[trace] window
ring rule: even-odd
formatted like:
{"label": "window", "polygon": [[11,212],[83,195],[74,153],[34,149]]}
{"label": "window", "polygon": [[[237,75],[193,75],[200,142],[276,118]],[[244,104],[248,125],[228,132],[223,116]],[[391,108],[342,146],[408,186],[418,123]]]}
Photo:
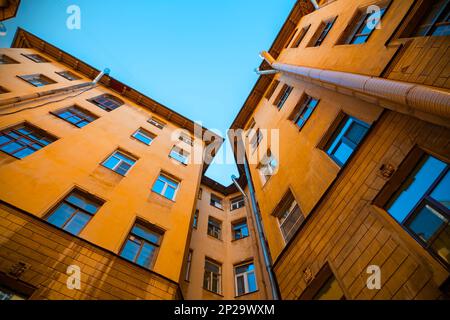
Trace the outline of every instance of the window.
{"label": "window", "polygon": [[321,23],[321,24],[312,39],[309,45],[310,46],[316,47],[321,45],[325,39],[335,22],[337,17],[334,18],[329,20]]}
{"label": "window", "polygon": [[208,225],[207,234],[211,236],[220,240],[221,238],[221,229],[222,223],[218,220],[211,217],[209,217],[208,221]]}
{"label": "window", "polygon": [[445,36],[450,35],[450,0],[427,0],[425,6],[422,10],[418,10],[421,16],[418,23],[412,33],[412,37],[433,36]]}
{"label": "window", "polygon": [[270,149],[269,149],[260,162],[257,167],[259,171],[263,184],[265,184],[274,174],[275,176],[278,167],[278,163],[276,159],[272,153]]}
{"label": "window", "polygon": [[274,80],[266,93],[265,97],[267,100],[271,100],[270,99],[278,86],[280,82],[281,81],[275,80]]}
{"label": "window", "polygon": [[219,209],[223,209],[222,201],[223,201],[222,199],[217,196],[213,194],[211,194],[210,201],[210,205],[215,207]]}
{"label": "window", "polygon": [[17,64],[20,62],[18,62],[6,55],[2,54],[0,54],[0,65],[3,64]]}
{"label": "window", "polygon": [[0,94],[3,94],[11,92],[5,88],[1,86],[0,87]]}
{"label": "window", "polygon": [[87,111],[77,106],[73,106],[68,108],[67,108],[51,113],[56,116],[80,128],[81,128],[92,122],[98,118],[98,117]]}
{"label": "window", "polygon": [[347,27],[343,34],[339,43],[344,44],[361,44],[366,42],[372,33],[376,28],[378,24],[373,24],[379,16],[380,21],[387,9],[386,3],[382,7],[380,4],[380,12],[375,12],[371,13],[367,12],[367,8],[363,10],[358,12],[352,23]]}
{"label": "window", "polygon": [[49,78],[41,74],[35,74],[31,75],[17,76],[21,79],[27,82],[36,87],[40,87],[52,84],[55,84],[56,82]]}
{"label": "window", "polygon": [[252,150],[255,151],[259,145],[263,138],[263,135],[260,129],[258,128],[255,133],[252,137],[250,141],[251,147],[252,145]]}
{"label": "window", "polygon": [[41,149],[57,140],[55,137],[50,135],[42,130],[24,122],[23,124],[4,130],[0,132],[0,150],[14,157],[21,159]]}
{"label": "window", "polygon": [[301,29],[299,33],[293,43],[292,48],[298,48],[308,31],[310,27],[310,25],[307,26]]}
{"label": "window", "polygon": [[283,197],[279,204],[277,206],[273,214],[278,220],[281,232],[286,243],[287,243],[291,240],[295,233],[300,227],[303,223],[305,219],[298,204],[295,199],[290,189]]}
{"label": "window", "polygon": [[245,206],[245,200],[243,196],[237,196],[239,197],[232,198],[231,201],[231,211],[236,210]]}
{"label": "window", "polygon": [[193,251],[191,248],[188,253],[186,265],[185,276],[185,281],[189,281],[190,277],[190,273],[192,261]]}
{"label": "window", "polygon": [[232,228],[233,240],[237,240],[245,238],[249,236],[249,232],[247,222],[245,218],[244,220],[242,220],[232,223]]}
{"label": "window", "polygon": [[162,231],[153,227],[148,227],[142,223],[138,222],[134,224],[134,225],[128,237],[120,255],[124,258],[139,265],[148,269],[152,269],[156,260],[157,254],[160,247],[163,235]]}
{"label": "window", "polygon": [[221,293],[221,265],[206,258],[205,263],[205,268],[203,286],[206,290],[219,294]]}
{"label": "window", "polygon": [[27,300],[33,295],[37,288],[23,281],[12,276],[12,275],[0,272],[0,301]]}
{"label": "window", "polygon": [[311,97],[311,96],[304,94],[297,104],[297,105],[291,115],[290,120],[292,120],[301,130],[303,127],[311,116],[319,101],[319,100]]}
{"label": "window", "polygon": [[97,199],[79,190],[74,190],[49,214],[46,220],[57,227],[62,229],[75,235],[78,235],[96,213],[102,205],[103,201]]}
{"label": "window", "polygon": [[9,301],[22,300],[26,300],[26,297],[13,291],[3,287],[0,287],[0,301]]}
{"label": "window", "polygon": [[151,124],[160,129],[162,129],[167,125],[164,122],[154,117],[152,117],[147,121]]}
{"label": "window", "polygon": [[246,263],[248,264],[240,265],[235,267],[235,278],[236,296],[239,296],[257,291],[257,287],[255,271],[254,264],[252,263]]}
{"label": "window", "polygon": [[280,92],[277,97],[274,101],[274,104],[280,111],[284,104],[288,98],[293,89],[291,86],[284,84]]}
{"label": "window", "polygon": [[113,96],[108,94],[103,94],[105,95],[98,96],[88,100],[90,102],[96,105],[102,109],[108,112],[112,111],[116,109],[124,104],[124,102]]}
{"label": "window", "polygon": [[181,133],[179,137],[179,140],[188,144],[192,146],[193,146],[193,138],[190,136],[184,133]]}
{"label": "window", "polygon": [[295,29],[292,33],[290,37],[289,38],[289,39],[286,43],[285,48],[288,48],[290,44],[295,36],[298,30],[299,29]]}
{"label": "window", "polygon": [[46,63],[51,62],[42,56],[38,54],[21,54],[25,57],[35,62],[36,63]]}
{"label": "window", "polygon": [[128,171],[133,167],[136,161],[137,160],[133,158],[120,151],[115,151],[103,164],[106,168],[110,169],[123,176],[125,176]]}
{"label": "window", "polygon": [[[387,212],[397,221],[406,228],[412,236],[448,266],[450,263],[450,229],[449,225],[450,215],[450,179],[449,164],[431,155],[425,153],[421,150],[417,148],[407,158],[398,171],[398,174],[402,175],[399,180],[402,180],[397,190],[389,193],[393,196],[387,202],[385,206]],[[394,175],[390,181],[395,181]]]}
{"label": "window", "polygon": [[176,146],[174,146],[171,151],[169,155],[171,158],[183,164],[187,165],[188,163],[189,157],[189,153],[186,151]]}
{"label": "window", "polygon": [[200,188],[198,194],[198,199],[201,200],[202,198],[202,194],[203,190],[204,189]]}
{"label": "window", "polygon": [[199,211],[198,209],[197,209],[195,212],[193,222],[193,228],[196,229],[198,228]]}
{"label": "window", "polygon": [[339,166],[343,166],[348,160],[367,133],[369,129],[369,125],[355,118],[345,115],[344,115],[342,120],[339,121],[339,124],[337,129],[332,136],[326,147],[326,152]]}
{"label": "window", "polygon": [[153,191],[167,198],[167,199],[174,200],[179,186],[179,182],[170,178],[164,174],[160,174],[153,187],[152,190]]}
{"label": "window", "polygon": [[132,136],[133,137],[139,141],[149,146],[154,139],[155,137],[156,136],[142,128],[138,129]]}
{"label": "window", "polygon": [[63,71],[59,72],[55,72],[59,75],[70,81],[78,80],[82,79],[80,77],[70,71]]}
{"label": "window", "polygon": [[299,300],[347,300],[341,286],[340,285],[332,271],[328,263],[318,272],[318,273],[299,298]]}

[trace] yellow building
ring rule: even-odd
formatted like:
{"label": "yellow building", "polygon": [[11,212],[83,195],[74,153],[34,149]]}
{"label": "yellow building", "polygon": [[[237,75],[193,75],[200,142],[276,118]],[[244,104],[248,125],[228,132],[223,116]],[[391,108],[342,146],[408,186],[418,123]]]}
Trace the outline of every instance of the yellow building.
{"label": "yellow building", "polygon": [[448,46],[450,42],[448,23],[449,1],[363,1],[338,0],[334,1],[318,1],[320,6],[312,12],[307,11],[307,1],[298,1],[268,53],[263,51],[264,62],[260,67],[261,76],[234,122],[231,129],[250,129],[245,136],[233,135],[237,160],[244,163],[241,153],[245,149],[251,179],[260,209],[281,299],[435,299],[449,296],[449,189],[448,171],[450,158],[450,83]]}

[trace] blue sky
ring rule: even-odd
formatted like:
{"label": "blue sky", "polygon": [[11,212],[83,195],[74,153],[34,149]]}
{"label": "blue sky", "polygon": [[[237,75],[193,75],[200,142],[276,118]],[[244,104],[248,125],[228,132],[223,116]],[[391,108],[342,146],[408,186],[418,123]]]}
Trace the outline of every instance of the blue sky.
{"label": "blue sky", "polygon": [[[293,6],[296,0],[276,0],[276,6],[273,0],[99,0],[23,0],[17,17],[6,22],[8,33],[5,37],[0,37],[0,47],[9,47],[17,26],[29,31],[99,69],[110,67],[112,76],[189,118],[201,122],[206,127],[219,130],[224,135],[240,109],[257,79],[253,69],[261,64],[258,53],[269,48]],[[217,164],[213,163],[207,171],[208,176],[226,185],[231,183],[230,175],[237,172],[235,165]],[[69,16],[66,11],[71,4],[81,8],[81,30],[69,30],[66,26],[66,21]],[[231,152],[227,142],[227,151]]]}

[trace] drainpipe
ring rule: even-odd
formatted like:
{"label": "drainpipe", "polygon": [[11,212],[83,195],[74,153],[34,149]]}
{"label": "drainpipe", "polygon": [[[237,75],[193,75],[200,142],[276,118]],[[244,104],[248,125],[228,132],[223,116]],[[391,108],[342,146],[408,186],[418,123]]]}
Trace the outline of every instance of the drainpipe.
{"label": "drainpipe", "polygon": [[0,100],[0,106],[7,107],[11,107],[19,103],[22,103],[27,101],[41,98],[59,94],[64,94],[73,92],[84,88],[93,87],[97,84],[104,75],[109,75],[110,69],[106,68],[106,69],[99,73],[97,77],[91,82],[89,82],[73,85],[67,87],[49,90],[15,97],[6,99]]}
{"label": "drainpipe", "polygon": [[255,71],[258,75],[268,75],[275,74],[279,72],[280,71],[272,69],[270,70],[260,70],[260,68],[256,68]]}
{"label": "drainpipe", "polygon": [[[266,240],[261,222],[261,215],[258,208],[255,196],[253,184],[252,182],[246,155],[243,156],[245,172],[248,184],[251,201],[251,210],[253,214],[257,229],[258,236],[260,241],[263,254],[264,262],[266,270],[268,274],[271,287],[272,296],[273,300],[279,300],[279,294],[278,296],[277,286],[274,274],[273,275],[272,265],[268,249],[266,244]],[[234,175],[231,177],[233,182],[246,199],[248,204],[248,198],[241,186],[238,183]]]}
{"label": "drainpipe", "polygon": [[366,101],[377,104],[382,107],[398,112],[418,117],[442,126],[450,127],[450,92],[443,89],[435,88],[417,84],[398,81],[388,79],[345,72],[341,72],[301,66],[277,62],[268,52],[264,51],[259,55],[270,64],[273,69],[283,72],[295,75],[305,81],[317,84],[328,89],[359,98]]}

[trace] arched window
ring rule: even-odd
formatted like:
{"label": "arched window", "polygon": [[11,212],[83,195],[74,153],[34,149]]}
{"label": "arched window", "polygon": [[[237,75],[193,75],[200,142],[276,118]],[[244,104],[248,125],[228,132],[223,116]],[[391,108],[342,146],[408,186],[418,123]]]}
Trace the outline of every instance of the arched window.
{"label": "arched window", "polygon": [[111,95],[107,94],[102,94],[104,95],[98,96],[93,98],[88,100],[88,101],[109,112],[116,109],[117,108],[124,104],[125,103],[121,100]]}

